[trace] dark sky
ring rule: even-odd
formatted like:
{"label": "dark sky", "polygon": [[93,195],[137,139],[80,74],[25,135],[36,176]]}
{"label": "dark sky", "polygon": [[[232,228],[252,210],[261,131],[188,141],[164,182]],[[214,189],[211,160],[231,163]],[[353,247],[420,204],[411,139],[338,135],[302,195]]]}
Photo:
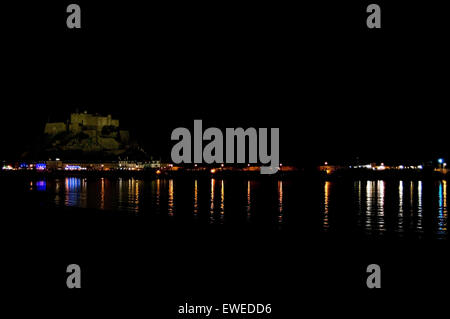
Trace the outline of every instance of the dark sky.
{"label": "dark sky", "polygon": [[136,1],[77,1],[82,7],[82,30],[68,30],[65,25],[67,2],[30,1],[4,6],[2,24],[2,158],[15,157],[42,132],[47,119],[63,120],[76,109],[115,115],[152,154],[168,157],[171,149],[170,132],[178,126],[192,127],[194,119],[203,119],[204,127],[279,127],[281,138],[281,159],[298,160],[362,157],[379,158],[428,158],[448,153],[447,125],[449,61],[447,11],[440,3],[399,1],[394,4],[378,1],[382,8],[382,30],[368,30],[365,25],[367,2],[330,1],[299,5],[270,2],[229,3],[213,2],[146,4]]}

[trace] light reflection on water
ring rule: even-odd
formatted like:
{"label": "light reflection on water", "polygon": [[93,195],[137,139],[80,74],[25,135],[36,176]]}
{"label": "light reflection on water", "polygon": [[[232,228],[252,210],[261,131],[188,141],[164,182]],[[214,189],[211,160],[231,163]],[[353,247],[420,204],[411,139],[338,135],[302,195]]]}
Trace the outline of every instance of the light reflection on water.
{"label": "light reflection on water", "polygon": [[323,214],[322,225],[324,230],[328,230],[329,226],[329,222],[328,218],[329,214],[329,199],[330,187],[331,183],[328,181],[327,180],[324,184],[324,209]]}
{"label": "light reflection on water", "polygon": [[404,183],[405,182],[401,181],[399,183],[399,195],[398,193],[399,201],[399,209],[397,227],[397,232],[398,232],[402,233],[404,230]]}
{"label": "light reflection on water", "polygon": [[[225,189],[224,180],[217,181],[215,178],[211,179],[210,200],[210,204],[209,211],[210,215],[209,219],[209,223],[212,224],[218,223],[223,224],[225,220]],[[214,194],[218,194],[217,196]],[[216,189],[219,188],[219,190]]]}
{"label": "light reflection on water", "polygon": [[423,215],[422,198],[423,194],[422,185],[422,181],[418,181],[417,190],[417,228],[418,232],[422,233],[423,232],[423,228],[422,224],[423,220]]}
{"label": "light reflection on water", "polygon": [[[87,190],[86,183],[83,179],[71,177],[64,180],[64,206],[78,206],[86,209],[87,197]],[[101,196],[104,196],[104,189],[102,189]],[[61,187],[59,184],[58,189]],[[60,180],[59,183],[63,183]],[[102,208],[101,204],[99,208]]]}
{"label": "light reflection on water", "polygon": [[194,203],[193,212],[195,217],[197,217],[199,212],[198,199],[198,180],[195,180],[194,183]]}
{"label": "light reflection on water", "polygon": [[[242,222],[251,223],[265,214],[273,214],[271,218],[263,220],[276,220],[276,224],[287,224],[287,214],[294,214],[300,226],[302,222],[302,214],[315,211],[320,222],[320,229],[324,231],[333,231],[341,218],[353,214],[353,228],[370,235],[383,236],[388,233],[402,236],[408,233],[422,234],[431,233],[446,238],[448,231],[447,181],[366,181],[358,180],[353,182],[348,186],[331,181],[322,182],[320,207],[295,183],[279,180],[268,182],[269,184],[261,186],[262,181],[254,180],[229,181],[220,179],[195,180],[181,187],[175,179],[159,179],[148,181],[127,178],[110,179],[106,178],[94,179],[69,177],[62,179],[56,179],[29,181],[30,189],[42,192],[46,191],[54,194],[53,201],[58,206],[66,206],[124,211],[142,214],[162,214],[174,219],[190,211],[190,216],[202,221],[204,216],[210,224],[226,224],[230,214],[234,216],[242,214]],[[183,198],[187,198],[188,205],[184,204]],[[351,187],[346,192],[345,187]],[[287,199],[286,194],[292,194]]]}
{"label": "light reflection on water", "polygon": [[220,192],[221,192],[220,205],[220,222],[223,223],[224,221],[224,212],[225,214],[224,207],[224,200],[225,196],[224,189],[224,182],[222,179],[221,183],[221,187]]}
{"label": "light reflection on water", "polygon": [[283,181],[279,180],[278,183],[278,223],[283,223]]}
{"label": "light reflection on water", "polygon": [[385,214],[384,210],[385,202],[385,181],[377,181],[377,215],[378,223],[377,221],[378,232],[382,232],[386,231],[385,224]]}
{"label": "light reflection on water", "polygon": [[438,217],[437,223],[438,227],[437,226],[438,230],[437,229],[438,234],[443,235],[447,234],[448,211],[447,204],[447,182],[448,181],[444,180],[439,182],[439,190],[438,192],[439,196]]}
{"label": "light reflection on water", "polygon": [[174,194],[174,186],[173,179],[171,179],[169,180],[168,199],[168,215],[173,218],[175,209]]}
{"label": "light reflection on water", "polygon": [[209,218],[210,223],[214,223],[215,221],[214,213],[215,209],[214,203],[215,185],[215,179],[211,179],[211,183],[210,198],[210,220]]}
{"label": "light reflection on water", "polygon": [[373,228],[372,224],[373,218],[373,211],[374,213],[373,205],[374,197],[373,199],[374,194],[373,185],[374,181],[367,181],[366,186],[366,202],[365,223],[365,229],[370,233],[372,232]]}
{"label": "light reflection on water", "polygon": [[[366,209],[364,215],[364,226],[367,233],[372,234],[381,234],[386,231],[385,218],[385,187],[386,189],[385,181],[366,181],[365,198],[365,205]],[[362,203],[361,192],[362,191],[358,190],[358,199],[359,205],[362,211]]]}
{"label": "light reflection on water", "polygon": [[251,215],[251,183],[249,180],[247,183],[247,194],[246,211],[247,221],[250,221]]}
{"label": "light reflection on water", "polygon": [[46,189],[46,181],[44,180],[40,180],[42,181],[37,181],[36,183],[36,187],[38,191],[45,191]]}

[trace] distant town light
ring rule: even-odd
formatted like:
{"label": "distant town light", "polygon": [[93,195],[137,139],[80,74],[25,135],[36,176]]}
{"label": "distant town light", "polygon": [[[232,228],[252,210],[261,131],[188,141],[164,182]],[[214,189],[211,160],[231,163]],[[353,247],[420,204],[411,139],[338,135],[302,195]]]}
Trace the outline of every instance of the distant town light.
{"label": "distant town light", "polygon": [[423,166],[422,165],[418,165],[418,169],[423,169]]}
{"label": "distant town light", "polygon": [[59,161],[60,161],[60,158],[57,158],[54,160]]}
{"label": "distant town light", "polygon": [[40,163],[36,164],[36,169],[39,170],[45,170],[46,168],[46,164],[44,163]]}
{"label": "distant town light", "polygon": [[77,170],[81,170],[81,166],[77,165],[66,165],[65,170],[72,170],[70,171]]}
{"label": "distant town light", "polygon": [[328,162],[324,162],[324,165],[328,165]]}

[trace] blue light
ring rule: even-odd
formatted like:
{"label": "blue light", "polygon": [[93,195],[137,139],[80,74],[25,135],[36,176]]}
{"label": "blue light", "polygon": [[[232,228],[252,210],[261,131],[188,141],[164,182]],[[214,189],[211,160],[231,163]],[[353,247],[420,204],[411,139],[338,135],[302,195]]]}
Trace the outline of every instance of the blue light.
{"label": "blue light", "polygon": [[36,164],[36,169],[39,170],[45,170],[46,168],[46,164],[44,163],[40,163]]}
{"label": "blue light", "polygon": [[65,170],[81,170],[81,166],[77,165],[66,165]]}
{"label": "blue light", "polygon": [[443,158],[439,158],[438,161],[439,164],[443,164],[444,160]]}
{"label": "blue light", "polygon": [[36,187],[37,191],[45,191],[46,189],[46,181],[42,180],[43,181],[37,181],[36,183]]}

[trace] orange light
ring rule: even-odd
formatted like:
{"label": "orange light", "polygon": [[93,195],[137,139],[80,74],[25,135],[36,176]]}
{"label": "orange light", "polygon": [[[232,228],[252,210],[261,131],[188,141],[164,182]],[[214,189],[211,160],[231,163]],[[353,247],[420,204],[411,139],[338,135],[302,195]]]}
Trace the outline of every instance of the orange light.
{"label": "orange light", "polygon": [[215,169],[211,169],[211,173],[215,174],[214,173],[217,171]]}
{"label": "orange light", "polygon": [[157,174],[159,175],[161,172],[160,170],[157,170],[156,173]]}

